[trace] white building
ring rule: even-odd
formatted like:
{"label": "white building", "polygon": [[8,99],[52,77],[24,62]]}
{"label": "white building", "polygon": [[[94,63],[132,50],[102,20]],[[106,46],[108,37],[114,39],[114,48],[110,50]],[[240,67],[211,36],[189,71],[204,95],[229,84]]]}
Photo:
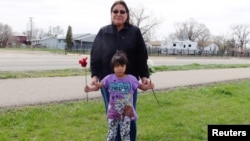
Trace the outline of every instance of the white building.
{"label": "white building", "polygon": [[198,45],[197,47],[197,42],[193,42],[188,40],[184,41],[181,41],[177,40],[175,41],[171,41],[165,42],[167,43],[163,46],[162,51],[162,53],[173,54],[198,54],[199,52]]}
{"label": "white building", "polygon": [[36,39],[32,40],[32,45],[36,47],[36,46],[39,47],[51,48],[58,49],[64,49],[66,45],[65,40],[66,39],[54,37],[45,37],[47,38]]}
{"label": "white building", "polygon": [[204,53],[213,54],[217,54],[217,53],[219,50],[218,46],[214,43],[213,43],[209,45],[205,47],[204,47],[203,51]]}

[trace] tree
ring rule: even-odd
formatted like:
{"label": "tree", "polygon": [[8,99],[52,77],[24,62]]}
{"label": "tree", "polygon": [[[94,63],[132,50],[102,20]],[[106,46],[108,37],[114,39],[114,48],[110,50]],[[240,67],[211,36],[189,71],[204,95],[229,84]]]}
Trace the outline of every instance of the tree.
{"label": "tree", "polygon": [[226,50],[225,40],[227,40],[222,36],[213,36],[212,39],[215,44],[219,47],[219,50],[224,50],[222,51]]}
{"label": "tree", "polygon": [[226,40],[225,45],[227,49],[232,50],[235,48],[235,39],[233,38]]}
{"label": "tree", "polygon": [[56,26],[52,28],[53,35],[58,36],[59,35],[63,35],[64,33],[64,31],[60,26]]}
{"label": "tree", "polygon": [[11,38],[12,34],[12,29],[9,25],[0,23],[0,46],[5,47],[6,47],[8,43]]}
{"label": "tree", "polygon": [[41,39],[43,37],[47,37],[44,35],[46,35],[43,29],[34,29],[33,31],[33,35],[36,39],[37,38]]}
{"label": "tree", "polygon": [[70,26],[68,26],[66,37],[66,40],[67,48],[70,48],[71,49],[73,45],[72,40],[72,27]]}
{"label": "tree", "polygon": [[192,19],[190,19],[186,21],[181,23],[177,23],[175,24],[175,28],[176,32],[174,33],[177,38],[178,39],[182,41],[185,40],[195,41],[198,42],[198,46],[201,48],[207,45],[209,41],[210,35],[211,35],[209,29],[204,25],[206,24],[199,23],[195,20],[191,18]]}
{"label": "tree", "polygon": [[223,51],[230,51],[234,50],[235,45],[235,41],[233,37],[228,33],[225,33],[227,34],[217,36],[213,36],[212,39],[215,44],[218,45],[219,49]]}
{"label": "tree", "polygon": [[210,45],[210,37],[211,35],[209,29],[203,24],[199,24],[198,26],[198,30],[196,32],[197,39],[195,40],[198,42],[198,46],[201,48],[202,48],[208,45],[209,43]]}
{"label": "tree", "polygon": [[53,36],[63,35],[64,33],[63,29],[59,26],[55,26],[55,27],[50,26],[49,29],[48,33],[46,35],[50,37]]}
{"label": "tree", "polygon": [[56,27],[50,26],[48,31],[46,32],[45,33],[43,29],[40,29],[36,28],[38,29],[33,29],[33,37],[37,38],[48,37],[56,37],[64,34],[64,30],[59,26],[54,26]]}
{"label": "tree", "polygon": [[235,37],[236,43],[240,48],[240,49],[244,49],[242,48],[247,45],[245,44],[249,41],[248,36],[250,34],[250,30],[249,25],[245,24],[235,24],[237,25],[232,25],[231,27],[233,36]]}
{"label": "tree", "polygon": [[147,14],[145,10],[145,8],[143,8],[143,6],[140,7],[132,9],[130,9],[130,23],[140,28],[143,37],[145,41],[147,41],[151,40],[151,39],[154,34],[154,30],[157,26],[163,22],[163,20],[161,20],[156,17],[152,14]]}

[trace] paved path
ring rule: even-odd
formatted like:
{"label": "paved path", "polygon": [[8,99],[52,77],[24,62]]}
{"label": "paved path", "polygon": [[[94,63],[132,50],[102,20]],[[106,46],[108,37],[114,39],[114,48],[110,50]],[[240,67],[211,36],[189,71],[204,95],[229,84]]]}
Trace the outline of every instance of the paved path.
{"label": "paved path", "polygon": [[[15,79],[0,80],[0,108],[5,107],[19,106],[39,104],[45,103],[66,101],[77,100],[81,100],[87,98],[83,90],[83,86],[85,85],[84,76],[77,76],[75,77],[61,77],[39,78]],[[152,80],[156,86],[156,90],[167,89],[183,86],[188,86],[204,84],[226,81],[244,79],[250,79],[250,68],[236,68],[234,69],[225,69],[203,70],[175,71],[157,72],[152,75]],[[89,98],[96,98],[101,97],[99,91],[95,92],[88,93]],[[90,78],[88,75],[88,81]]]}

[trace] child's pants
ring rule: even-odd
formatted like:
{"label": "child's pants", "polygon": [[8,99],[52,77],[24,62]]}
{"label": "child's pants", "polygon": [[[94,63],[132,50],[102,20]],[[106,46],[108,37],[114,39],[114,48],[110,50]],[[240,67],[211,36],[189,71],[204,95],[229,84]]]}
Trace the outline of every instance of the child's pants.
{"label": "child's pants", "polygon": [[117,128],[119,123],[120,127],[120,133],[122,141],[130,141],[130,121],[131,121],[129,117],[125,116],[123,120],[122,122],[122,120],[114,119],[108,119],[108,130],[107,141],[115,141],[115,138],[117,134]]}

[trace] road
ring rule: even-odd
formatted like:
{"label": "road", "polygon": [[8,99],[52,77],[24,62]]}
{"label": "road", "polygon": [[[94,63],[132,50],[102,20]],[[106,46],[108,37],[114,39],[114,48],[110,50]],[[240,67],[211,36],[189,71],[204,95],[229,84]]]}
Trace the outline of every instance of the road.
{"label": "road", "polygon": [[[90,57],[87,55],[81,55],[71,54],[65,55],[61,54],[54,54],[46,52],[24,51],[18,51],[0,50],[0,71],[16,71],[39,70],[47,70],[60,69],[75,68],[79,68],[80,66],[78,62],[82,57]],[[151,57],[150,55],[149,59],[153,60],[155,66],[160,65],[183,65],[195,63],[202,64],[250,64],[250,59],[248,58],[225,58],[210,57],[212,58],[206,57],[162,57],[164,56],[158,57]]]}

